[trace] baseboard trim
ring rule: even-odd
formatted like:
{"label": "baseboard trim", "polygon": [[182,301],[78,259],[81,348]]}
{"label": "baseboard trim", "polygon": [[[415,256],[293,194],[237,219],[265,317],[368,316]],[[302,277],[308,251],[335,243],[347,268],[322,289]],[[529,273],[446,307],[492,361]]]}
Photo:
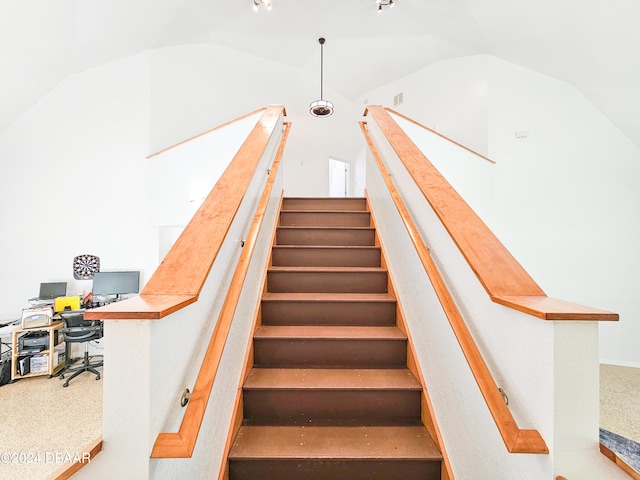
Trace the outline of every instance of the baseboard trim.
{"label": "baseboard trim", "polygon": [[602,365],[606,365],[624,367],[640,368],[640,363],[630,362],[601,359],[599,363]]}

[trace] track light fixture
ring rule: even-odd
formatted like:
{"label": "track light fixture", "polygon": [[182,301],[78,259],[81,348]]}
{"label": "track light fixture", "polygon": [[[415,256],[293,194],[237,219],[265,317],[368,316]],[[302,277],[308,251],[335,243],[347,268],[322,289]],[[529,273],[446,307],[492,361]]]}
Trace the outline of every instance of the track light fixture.
{"label": "track light fixture", "polygon": [[375,0],[377,5],[378,5],[378,13],[382,13],[383,7],[386,7],[393,8],[394,4],[394,0]]}
{"label": "track light fixture", "polygon": [[334,108],[333,104],[329,101],[323,99],[323,47],[325,42],[325,38],[319,38],[319,42],[321,46],[321,58],[320,69],[321,73],[320,84],[320,100],[317,100],[311,103],[309,110],[312,115],[318,117],[323,117],[330,116],[333,112]]}
{"label": "track light fixture", "polygon": [[254,11],[258,11],[260,6],[263,5],[270,11],[272,7],[271,2],[270,0],[253,0],[253,7]]}

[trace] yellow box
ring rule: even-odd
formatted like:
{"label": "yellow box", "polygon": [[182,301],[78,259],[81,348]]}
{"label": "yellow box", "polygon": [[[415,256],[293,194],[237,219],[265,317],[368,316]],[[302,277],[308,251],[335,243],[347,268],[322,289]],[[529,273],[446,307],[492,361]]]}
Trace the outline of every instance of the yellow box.
{"label": "yellow box", "polygon": [[55,298],[54,303],[54,311],[57,312],[64,311],[68,306],[70,310],[76,310],[80,309],[80,296],[69,296],[67,297],[59,297]]}

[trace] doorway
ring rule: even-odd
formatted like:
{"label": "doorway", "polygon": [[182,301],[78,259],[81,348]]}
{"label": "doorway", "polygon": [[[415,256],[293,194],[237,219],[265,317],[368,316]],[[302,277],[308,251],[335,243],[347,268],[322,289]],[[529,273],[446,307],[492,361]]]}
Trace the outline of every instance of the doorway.
{"label": "doorway", "polygon": [[330,158],[329,161],[329,197],[347,197],[349,194],[349,163],[341,160]]}

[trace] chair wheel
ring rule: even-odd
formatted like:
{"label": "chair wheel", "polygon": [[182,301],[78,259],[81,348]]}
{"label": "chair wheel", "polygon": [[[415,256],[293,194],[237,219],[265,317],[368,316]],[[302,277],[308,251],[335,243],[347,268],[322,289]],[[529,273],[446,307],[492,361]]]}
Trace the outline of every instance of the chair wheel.
{"label": "chair wheel", "polygon": [[66,381],[63,385],[63,387],[66,387],[64,388],[68,387],[69,383],[67,382]]}
{"label": "chair wheel", "polygon": [[100,374],[96,375],[96,378],[94,379],[99,380],[100,378]]}

